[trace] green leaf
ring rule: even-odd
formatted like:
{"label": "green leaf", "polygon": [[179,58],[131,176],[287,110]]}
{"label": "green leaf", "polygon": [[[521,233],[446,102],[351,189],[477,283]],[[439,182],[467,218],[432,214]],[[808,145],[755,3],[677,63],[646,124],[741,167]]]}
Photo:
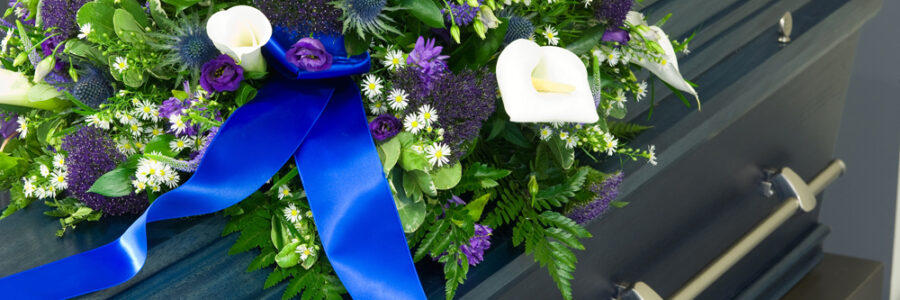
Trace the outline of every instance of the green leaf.
{"label": "green leaf", "polygon": [[135,18],[131,13],[124,9],[116,9],[113,16],[113,23],[115,31],[118,37],[124,41],[133,44],[146,43],[146,37],[144,33],[143,27]]}
{"label": "green leaf", "polygon": [[401,155],[399,161],[400,165],[403,169],[408,171],[415,170],[420,170],[424,171],[429,165],[428,161],[424,154],[416,151],[410,147],[403,147],[401,150]]}
{"label": "green leaf", "polygon": [[242,106],[248,102],[256,97],[257,93],[257,89],[250,85],[245,83],[242,83],[240,88],[237,92],[236,99],[235,97],[235,102],[238,106]]}
{"label": "green leaf", "polygon": [[434,181],[434,185],[436,189],[441,190],[448,190],[453,188],[460,182],[462,174],[462,167],[460,162],[452,166],[447,166],[437,169],[432,172],[432,177]]}
{"label": "green leaf", "polygon": [[565,145],[566,141],[556,138],[552,138],[547,144],[556,161],[561,168],[566,169],[571,168],[574,164],[574,148],[569,148]]}
{"label": "green leaf", "polygon": [[165,3],[172,5],[176,7],[176,10],[180,11],[192,6],[200,2],[200,0],[161,0]]}
{"label": "green leaf", "polygon": [[405,189],[403,189],[399,181],[403,180],[397,177],[407,177],[400,175],[402,172],[395,170],[392,174],[391,182],[395,189],[394,198],[400,218],[406,233],[411,233],[416,231],[423,223],[426,215],[426,204],[424,200],[407,197]]}
{"label": "green leaf", "polygon": [[297,246],[302,242],[298,241],[292,243],[286,244],[279,252],[275,257],[275,261],[279,267],[284,268],[289,268],[295,266],[299,263],[300,259],[300,255],[296,251]]}
{"label": "green leaf", "polygon": [[27,93],[27,97],[30,102],[39,102],[44,101],[58,97],[62,95],[56,88],[48,84],[44,83],[40,83],[30,88]]}
{"label": "green leaf", "polygon": [[276,253],[271,251],[265,251],[258,256],[248,265],[247,272],[258,270],[269,266],[275,263],[275,259]]}
{"label": "green leaf", "polygon": [[131,177],[134,175],[133,171],[127,170],[123,168],[116,168],[99,177],[93,184],[88,191],[109,197],[120,197],[128,195],[132,193]]}
{"label": "green leaf", "polygon": [[155,137],[149,142],[146,145],[144,149],[144,153],[152,153],[156,152],[165,156],[174,157],[177,153],[171,150],[169,143],[176,138],[170,134],[163,134]]}
{"label": "green leaf", "polygon": [[612,201],[610,204],[614,207],[618,208],[622,208],[630,204],[629,202],[621,201]]}
{"label": "green leaf", "polygon": [[437,197],[437,190],[434,182],[431,175],[423,171],[415,170],[407,173],[404,178],[411,176],[415,181],[417,185],[423,192],[432,197]]}
{"label": "green leaf", "polygon": [[409,13],[427,25],[433,28],[444,28],[444,19],[440,9],[432,0],[397,0],[399,8],[402,9],[409,10]]}
{"label": "green leaf", "polygon": [[523,135],[519,126],[514,125],[512,126],[506,126],[501,134],[501,136],[507,141],[517,146],[524,148],[530,148],[531,144]]}
{"label": "green leaf", "polygon": [[357,34],[348,32],[344,37],[345,44],[345,48],[349,56],[357,55],[365,53],[368,50],[371,43],[372,35],[364,38],[358,36]]}
{"label": "green leaf", "polygon": [[135,0],[118,0],[119,5],[129,12],[141,27],[142,28],[148,28],[151,24],[149,19],[142,5]]}
{"label": "green leaf", "polygon": [[151,16],[155,22],[165,28],[172,28],[176,25],[168,17],[165,11],[162,7],[160,0],[148,0],[149,8]]}
{"label": "green leaf", "polygon": [[501,18],[501,24],[496,28],[489,30],[486,34],[484,39],[469,39],[453,53],[463,53],[466,55],[451,55],[451,58],[458,59],[452,63],[453,70],[459,70],[465,67],[476,70],[486,65],[489,61],[493,59],[502,45],[509,23],[505,18]]}
{"label": "green leaf", "polygon": [[480,220],[485,206],[489,200],[491,195],[490,193],[482,195],[469,203],[464,207],[472,218],[476,222]]}
{"label": "green leaf", "polygon": [[610,122],[608,130],[611,134],[620,139],[630,140],[635,138],[639,134],[648,129],[653,128],[653,126],[648,126],[634,123],[620,122]]}
{"label": "green leaf", "polygon": [[144,72],[132,66],[131,66],[122,73],[122,81],[128,86],[136,88],[141,86],[145,83],[148,78],[144,76]]}
{"label": "green leaf", "polygon": [[626,116],[627,112],[627,110],[624,106],[624,105],[621,106],[616,104],[612,104],[612,106],[609,111],[609,117],[617,119],[622,119]]}
{"label": "green leaf", "polygon": [[70,54],[76,56],[91,60],[93,62],[98,64],[107,65],[107,58],[103,55],[101,51],[90,44],[81,40],[72,39],[67,41],[66,44],[65,52]]}
{"label": "green leaf", "polygon": [[279,221],[278,217],[273,215],[271,219],[271,240],[276,250],[281,250],[284,246],[286,241],[288,241],[289,234],[287,228],[285,228],[283,222]]}
{"label": "green leaf", "polygon": [[397,163],[401,155],[401,147],[399,139],[395,138],[392,138],[380,144],[379,148],[384,156],[382,157],[382,161],[384,168],[385,174],[388,174],[394,167]]}
{"label": "green leaf", "polygon": [[14,156],[12,156],[8,153],[2,152],[0,152],[0,171],[5,171],[11,169],[17,165],[20,160],[24,160],[22,158]]}
{"label": "green leaf", "polygon": [[279,283],[290,276],[290,273],[285,270],[277,267],[268,275],[264,284],[264,288],[267,289]]}
{"label": "green leaf", "polygon": [[414,261],[418,261],[425,257],[430,252],[438,238],[445,236],[445,232],[450,225],[450,221],[446,218],[440,220],[429,228],[428,232],[425,237],[419,245],[414,254]]}
{"label": "green leaf", "polygon": [[115,33],[113,21],[115,10],[111,0],[100,0],[98,1],[91,1],[82,6],[77,13],[76,17],[77,23],[81,26],[90,23],[92,31],[91,35],[99,34],[100,35],[106,35],[110,38],[114,38]]}
{"label": "green leaf", "polygon": [[605,25],[596,25],[580,33],[581,37],[567,45],[565,48],[578,55],[587,53],[593,48],[599,44],[606,29]]}
{"label": "green leaf", "polygon": [[[249,226],[243,229],[239,237],[233,246],[229,250],[229,255],[232,255],[245,252],[258,247],[263,247],[270,243],[269,229],[266,224],[270,221],[268,215],[264,220],[257,217],[251,217],[255,219],[260,219],[261,223],[251,223],[252,225],[245,225]],[[254,225],[259,224],[261,225]]]}

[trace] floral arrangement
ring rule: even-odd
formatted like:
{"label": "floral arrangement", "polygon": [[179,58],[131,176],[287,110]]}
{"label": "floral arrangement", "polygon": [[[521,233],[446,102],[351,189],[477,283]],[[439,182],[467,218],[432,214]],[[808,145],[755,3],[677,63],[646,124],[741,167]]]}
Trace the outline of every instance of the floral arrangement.
{"label": "floral arrangement", "polygon": [[[178,187],[191,177],[223,123],[236,109],[253,100],[259,90],[275,72],[260,51],[273,35],[289,37],[292,45],[285,55],[287,62],[306,72],[326,71],[342,58],[329,53],[320,36],[343,36],[347,54],[371,53],[372,69],[356,78],[368,115],[369,127],[389,183],[413,259],[422,265],[441,264],[446,278],[446,298],[451,299],[471,268],[482,262],[496,228],[510,227],[513,242],[548,270],[564,298],[571,298],[570,283],[575,266],[574,250],[584,250],[580,240],[591,236],[582,225],[625,203],[615,199],[624,174],[617,170],[596,170],[581,160],[640,159],[656,165],[655,147],[628,144],[631,137],[650,127],[618,121],[626,116],[626,103],[652,97],[652,82],[638,81],[639,70],[649,70],[689,105],[682,92],[697,96],[691,84],[679,74],[676,53],[687,52],[688,41],[672,41],[660,28],[665,19],[650,26],[631,0],[336,0],[251,0],[239,1],[161,0],[12,0],[0,27],[0,135],[0,188],[10,190],[12,201],[0,219],[39,201],[53,208],[45,214],[60,219],[59,237],[82,222],[102,221],[104,216],[140,214],[159,196]],[[289,163],[247,200],[224,211],[230,219],[223,234],[240,233],[230,253],[259,251],[247,271],[270,270],[265,289],[289,280],[284,299],[303,293],[303,299],[335,298],[346,292],[324,253],[308,201],[293,163]]]}

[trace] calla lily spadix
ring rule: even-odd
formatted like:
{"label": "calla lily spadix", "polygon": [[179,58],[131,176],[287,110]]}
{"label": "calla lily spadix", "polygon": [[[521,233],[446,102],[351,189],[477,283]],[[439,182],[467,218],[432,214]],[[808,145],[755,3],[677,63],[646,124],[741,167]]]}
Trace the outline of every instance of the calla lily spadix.
{"label": "calla lily spadix", "polygon": [[675,52],[670,39],[662,29],[657,26],[647,26],[642,14],[632,11],[627,14],[626,21],[635,26],[646,26],[650,30],[642,32],[644,38],[654,41],[659,44],[664,52],[660,61],[643,58],[634,60],[632,62],[648,70],[654,74],[659,78],[674,88],[688,93],[695,96],[699,109],[700,103],[698,94],[694,89],[683,77],[680,72]]}
{"label": "calla lily spadix", "polygon": [[261,48],[270,40],[273,30],[270,22],[260,10],[251,6],[239,5],[213,14],[207,22],[207,34],[217,49],[232,57],[248,72],[265,72],[266,64],[261,53]]}
{"label": "calla lily spadix", "polygon": [[599,118],[590,88],[586,68],[577,55],[563,48],[548,46],[542,47],[530,40],[520,39],[508,44],[498,58],[496,73],[498,85],[506,111],[512,122],[557,122],[596,123]]}

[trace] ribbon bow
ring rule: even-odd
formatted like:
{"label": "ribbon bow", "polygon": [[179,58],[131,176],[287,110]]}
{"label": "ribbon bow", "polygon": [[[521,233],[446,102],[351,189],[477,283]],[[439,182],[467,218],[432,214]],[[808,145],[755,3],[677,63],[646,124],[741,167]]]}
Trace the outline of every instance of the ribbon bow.
{"label": "ribbon bow", "polygon": [[[425,295],[415,269],[406,241],[404,231],[370,133],[358,88],[348,76],[368,72],[370,65],[369,53],[347,57],[342,38],[324,37],[320,39],[335,59],[329,71],[305,72],[286,62],[283,40],[277,35],[265,47],[267,58],[279,73],[262,87],[255,99],[238,109],[231,115],[211,142],[196,172],[181,186],[157,198],[120,238],[101,247],[0,279],[0,288],[11,298],[69,298],[124,283],[138,273],[147,258],[146,224],[150,222],[212,213],[236,204],[256,191],[293,156],[305,189],[322,244],[330,262],[351,296],[358,299],[424,299]],[[58,277],[67,273],[65,280],[58,280],[48,286],[45,279]]]}

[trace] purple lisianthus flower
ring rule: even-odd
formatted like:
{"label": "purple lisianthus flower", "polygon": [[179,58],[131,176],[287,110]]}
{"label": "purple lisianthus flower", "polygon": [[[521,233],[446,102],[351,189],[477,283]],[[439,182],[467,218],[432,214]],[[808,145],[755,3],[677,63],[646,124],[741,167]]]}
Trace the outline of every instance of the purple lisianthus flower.
{"label": "purple lisianthus flower", "polygon": [[610,204],[618,195],[619,191],[619,187],[624,177],[622,171],[609,177],[602,182],[591,185],[588,189],[596,195],[592,202],[574,207],[567,215],[571,219],[577,223],[582,225],[602,215],[608,209]]}
{"label": "purple lisianthus flower", "polygon": [[374,138],[381,141],[391,138],[397,135],[403,127],[401,121],[397,118],[392,115],[388,114],[382,114],[374,119],[369,125],[370,130]]}
{"label": "purple lisianthus flower", "polygon": [[328,53],[323,44],[317,39],[307,37],[301,39],[290,48],[286,53],[287,61],[292,64],[304,70],[313,72],[324,71],[331,67],[333,60],[332,54]]}
{"label": "purple lisianthus flower", "polygon": [[470,239],[468,244],[462,245],[461,244],[460,249],[467,258],[469,265],[474,266],[478,264],[484,260],[483,254],[491,245],[490,240],[492,229],[488,226],[479,224],[475,224],[475,235]]}
{"label": "purple lisianthus flower", "polygon": [[200,85],[206,90],[211,92],[236,91],[243,79],[243,68],[237,65],[233,59],[227,55],[223,54],[204,64],[201,69]]}
{"label": "purple lisianthus flower", "polygon": [[17,121],[18,115],[14,113],[8,113],[0,112],[0,133],[3,139],[7,139],[17,134],[16,130],[20,127]]}
{"label": "purple lisianthus flower", "polygon": [[616,42],[621,45],[625,45],[630,41],[630,37],[628,32],[622,29],[618,28],[610,28],[605,31],[602,37],[602,41],[607,42]]}

